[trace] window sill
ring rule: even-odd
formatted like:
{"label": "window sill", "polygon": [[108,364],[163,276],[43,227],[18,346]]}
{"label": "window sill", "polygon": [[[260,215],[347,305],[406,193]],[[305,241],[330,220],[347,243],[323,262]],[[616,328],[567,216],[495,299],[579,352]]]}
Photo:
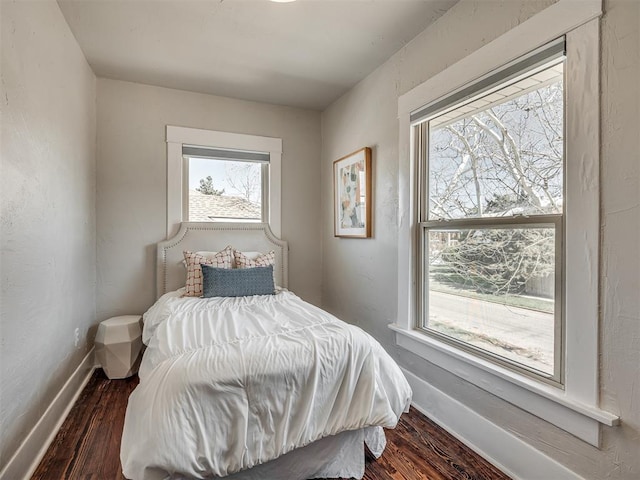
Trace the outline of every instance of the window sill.
{"label": "window sill", "polygon": [[534,415],[547,421],[592,445],[599,447],[599,425],[616,426],[620,421],[619,417],[603,410],[594,405],[588,405],[570,397],[562,390],[534,380],[469,354],[416,331],[403,328],[396,324],[390,324],[389,328],[394,331],[397,345],[411,352],[498,397],[503,399]]}

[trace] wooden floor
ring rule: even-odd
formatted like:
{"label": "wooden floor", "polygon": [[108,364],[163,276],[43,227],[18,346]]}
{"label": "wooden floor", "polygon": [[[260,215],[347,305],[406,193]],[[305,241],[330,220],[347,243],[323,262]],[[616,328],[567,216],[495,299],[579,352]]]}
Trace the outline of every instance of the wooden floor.
{"label": "wooden floor", "polygon": [[[138,383],[137,377],[124,380],[108,380],[101,370],[97,370],[82,393],[33,476],[32,480],[67,479],[100,480],[123,479],[119,458],[119,446],[128,396]],[[382,457],[376,460],[367,455],[366,480],[440,480],[483,479],[500,480],[509,478],[417,411],[413,409],[402,417],[396,429],[387,431],[387,447]]]}

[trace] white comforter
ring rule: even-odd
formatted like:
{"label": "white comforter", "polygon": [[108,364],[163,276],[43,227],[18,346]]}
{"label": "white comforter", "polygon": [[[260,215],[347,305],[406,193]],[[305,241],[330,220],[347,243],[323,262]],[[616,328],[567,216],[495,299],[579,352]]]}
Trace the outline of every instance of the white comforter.
{"label": "white comforter", "polygon": [[143,338],[148,347],[139,370],[140,384],[130,396],[122,439],[121,454],[124,476],[134,480],[164,478],[169,475],[197,478],[227,475],[276,458],[285,453],[324,437],[369,426],[395,427],[399,417],[409,406],[411,391],[400,369],[376,341],[360,329],[342,322],[328,313],[305,302],[288,291],[269,296],[230,298],[180,298],[181,290],[164,295],[145,315]]}

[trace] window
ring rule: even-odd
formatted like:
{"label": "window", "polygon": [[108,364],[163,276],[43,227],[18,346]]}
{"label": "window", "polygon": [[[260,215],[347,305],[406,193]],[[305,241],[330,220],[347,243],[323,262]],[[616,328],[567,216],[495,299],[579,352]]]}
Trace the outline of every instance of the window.
{"label": "window", "polygon": [[267,222],[271,230],[278,238],[281,233],[281,169],[282,139],[276,138],[173,126],[166,126],[167,157],[167,238],[176,234],[182,221],[249,222]]}
{"label": "window", "polygon": [[[599,17],[602,13],[600,0],[560,0],[514,28],[401,96],[398,101],[399,129],[398,298],[397,321],[391,325],[398,346],[598,447],[601,425],[617,425],[620,418],[599,408],[598,350],[599,220]],[[427,378],[409,374],[417,398],[428,396]],[[536,318],[522,321],[521,313]]]}
{"label": "window", "polygon": [[183,152],[185,173],[183,191],[187,198],[182,202],[185,210],[182,216],[192,222],[212,221],[223,222],[237,221],[244,222],[267,222],[268,204],[268,175],[269,157],[268,153],[212,149],[184,145]]}
{"label": "window", "polygon": [[427,116],[415,123],[419,177],[419,294],[419,330],[508,367],[550,382],[562,384],[562,307],[564,168],[564,44],[563,40],[540,49],[506,68],[419,112],[418,116]]}

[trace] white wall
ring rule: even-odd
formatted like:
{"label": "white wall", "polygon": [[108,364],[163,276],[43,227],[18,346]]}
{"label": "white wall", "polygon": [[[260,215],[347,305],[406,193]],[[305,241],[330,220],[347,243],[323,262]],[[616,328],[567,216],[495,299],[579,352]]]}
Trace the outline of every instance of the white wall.
{"label": "white wall", "polygon": [[[2,20],[2,110],[1,175],[1,220],[0,395],[1,469],[86,354],[94,339],[87,331],[95,321],[95,78],[55,2],[2,2],[0,4]],[[77,345],[74,339],[76,328],[78,332]]]}
{"label": "white wall", "polygon": [[172,125],[283,138],[282,170],[282,237],[290,243],[289,287],[306,300],[319,305],[321,268],[319,207],[320,187],[320,114],[314,111],[270,105],[106,79],[98,79],[97,244],[97,313],[100,320],[113,315],[142,313],[155,301],[155,243],[166,237],[166,158],[165,125]]}
{"label": "white wall", "polygon": [[[322,297],[323,307],[371,332],[405,368],[586,478],[595,479],[631,479],[640,477],[640,396],[640,310],[638,296],[640,268],[640,224],[639,151],[640,98],[638,93],[640,1],[618,0],[606,2],[602,38],[602,263],[601,296],[602,312],[601,344],[602,408],[621,415],[623,426],[603,429],[603,443],[599,450],[441,369],[395,346],[387,324],[395,321],[397,302],[397,226],[398,140],[397,101],[399,96],[528,18],[552,2],[510,1],[482,2],[463,0],[384,64],[322,113],[322,158],[323,250]],[[373,147],[374,177],[374,238],[369,240],[335,239],[332,235],[332,161],[362,146]]]}

